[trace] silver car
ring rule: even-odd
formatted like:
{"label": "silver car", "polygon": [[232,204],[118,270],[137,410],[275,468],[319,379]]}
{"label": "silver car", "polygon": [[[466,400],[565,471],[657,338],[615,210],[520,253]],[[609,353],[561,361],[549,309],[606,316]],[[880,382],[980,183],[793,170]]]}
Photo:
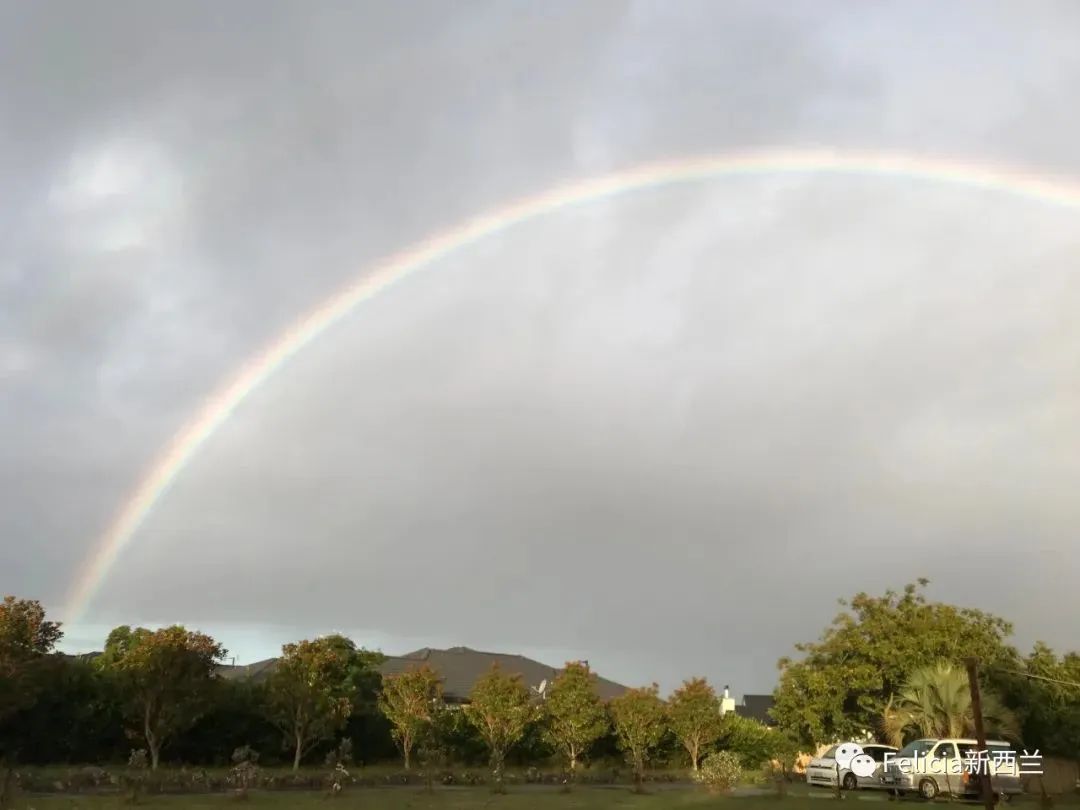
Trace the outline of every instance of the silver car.
{"label": "silver car", "polygon": [[[898,749],[890,746],[873,743],[857,743],[847,742],[833,746],[820,756],[811,760],[806,769],[806,780],[808,784],[835,788],[839,784],[844,790],[853,790],[859,788],[868,788],[881,789],[885,787],[882,781],[882,771],[886,753],[895,756]],[[861,748],[862,752],[870,756],[876,763],[875,772],[869,776],[861,777],[848,768],[839,767],[835,757],[838,750],[846,746]]]}
{"label": "silver car", "polygon": [[1010,744],[1004,741],[990,740],[983,749],[973,739],[920,739],[910,743],[889,759],[883,779],[884,786],[901,794],[917,792],[925,799],[932,799],[942,794],[965,798],[975,798],[979,793],[978,769],[983,769],[990,775],[991,787],[996,794],[1007,797],[1022,792],[1021,774],[1016,753]]}

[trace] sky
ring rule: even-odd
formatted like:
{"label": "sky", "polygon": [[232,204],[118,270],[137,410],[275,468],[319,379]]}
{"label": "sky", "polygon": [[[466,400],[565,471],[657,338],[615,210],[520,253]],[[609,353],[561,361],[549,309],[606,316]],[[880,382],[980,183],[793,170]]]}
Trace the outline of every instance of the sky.
{"label": "sky", "polygon": [[[213,633],[242,664],[273,655],[282,643],[335,630],[387,653],[458,645],[531,655],[552,664],[585,657],[599,673],[632,686],[700,675],[739,694],[772,690],[778,659],[821,632],[846,596],[895,588],[926,575],[931,598],[992,611],[1015,623],[1017,643],[1078,650],[1075,542],[1080,526],[1074,493],[1080,469],[1080,292],[1078,211],[1022,196],[901,177],[761,173],[621,194],[536,218],[446,256],[364,304],[270,376],[196,453],[138,528],[83,616],[66,626],[66,650],[94,650],[113,625],[182,623]],[[394,253],[472,217],[560,184],[659,160],[761,149],[872,150],[1020,169],[1080,184],[1079,5],[1063,2],[566,2],[95,2],[0,3],[0,592],[40,599],[59,620],[102,535],[174,435],[236,371],[305,313]]]}

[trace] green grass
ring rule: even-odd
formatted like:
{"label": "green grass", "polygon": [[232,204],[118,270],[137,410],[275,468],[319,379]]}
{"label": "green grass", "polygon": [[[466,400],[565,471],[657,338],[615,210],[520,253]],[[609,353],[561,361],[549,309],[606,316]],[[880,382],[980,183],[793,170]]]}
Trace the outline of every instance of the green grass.
{"label": "green grass", "polygon": [[[708,810],[713,807],[728,810],[829,810],[837,801],[826,789],[809,791],[802,785],[793,785],[785,798],[767,795],[745,796],[714,796],[700,790],[682,787],[655,788],[641,796],[624,787],[579,787],[569,794],[548,787],[519,787],[499,796],[484,788],[436,788],[432,794],[416,788],[379,788],[353,789],[332,801],[316,791],[281,791],[254,793],[244,802],[223,794],[144,797],[137,806],[149,810],[243,810],[284,810],[288,808],[319,810]],[[107,810],[133,807],[117,795],[80,796],[68,795],[20,795],[13,804],[11,810]],[[899,810],[929,810],[926,803],[916,800],[891,803],[883,792],[864,791],[843,796],[843,807],[871,809],[865,802],[876,804],[879,810],[888,810],[888,804]],[[1007,805],[1022,810],[1040,810],[1037,798],[1025,797]],[[1076,807],[1075,799],[1055,801],[1055,808]],[[979,805],[951,803],[957,810],[978,810]],[[945,810],[951,804],[940,800],[932,806],[938,810]]]}

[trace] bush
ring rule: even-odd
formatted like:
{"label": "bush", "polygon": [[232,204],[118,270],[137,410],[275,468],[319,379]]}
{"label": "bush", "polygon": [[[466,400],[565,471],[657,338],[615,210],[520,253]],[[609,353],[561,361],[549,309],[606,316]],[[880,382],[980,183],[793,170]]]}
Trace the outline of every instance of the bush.
{"label": "bush", "polygon": [[236,749],[231,756],[234,766],[231,775],[231,779],[234,786],[234,796],[239,799],[246,799],[250,788],[256,785],[259,779],[259,773],[258,762],[259,754],[247,744]]}
{"label": "bush", "polygon": [[730,790],[737,785],[742,775],[742,768],[739,757],[730,751],[719,751],[710,754],[704,759],[695,777],[712,791],[725,792]]}

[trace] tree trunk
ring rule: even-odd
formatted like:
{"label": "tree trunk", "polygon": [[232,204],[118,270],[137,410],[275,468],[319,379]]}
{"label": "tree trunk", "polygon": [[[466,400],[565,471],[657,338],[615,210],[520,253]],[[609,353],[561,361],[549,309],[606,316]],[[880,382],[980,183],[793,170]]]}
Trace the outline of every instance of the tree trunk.
{"label": "tree trunk", "polygon": [[492,759],[493,769],[495,777],[495,792],[500,794],[505,792],[503,781],[503,766],[505,755],[503,752],[493,752]]}
{"label": "tree trunk", "polygon": [[411,751],[413,746],[413,742],[410,736],[402,736],[402,746],[404,762],[404,768],[407,772],[410,768],[411,760]]}
{"label": "tree trunk", "polygon": [[298,733],[295,738],[295,746],[293,768],[293,773],[298,772],[301,762],[303,747],[302,749],[303,743],[302,736]]}
{"label": "tree trunk", "polygon": [[699,748],[701,747],[696,742],[691,745],[689,752],[692,760],[692,769],[695,773],[699,771]]}
{"label": "tree trunk", "polygon": [[151,770],[156,771],[158,767],[161,743],[154,731],[151,721],[151,703],[146,702],[144,708],[144,734],[151,758]]}
{"label": "tree trunk", "polygon": [[635,754],[634,759],[634,767],[635,789],[636,792],[640,793],[644,792],[643,783],[644,785],[644,758],[642,754]]}

